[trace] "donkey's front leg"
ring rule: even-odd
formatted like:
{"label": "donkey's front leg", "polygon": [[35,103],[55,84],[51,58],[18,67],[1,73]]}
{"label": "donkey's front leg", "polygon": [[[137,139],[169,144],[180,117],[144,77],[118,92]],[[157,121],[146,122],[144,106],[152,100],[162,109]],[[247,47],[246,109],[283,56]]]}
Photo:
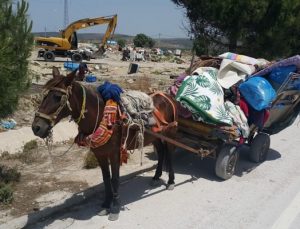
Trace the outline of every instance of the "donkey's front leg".
{"label": "donkey's front leg", "polygon": [[120,162],[120,153],[118,152],[111,152],[110,155],[111,168],[112,176],[111,182],[112,186],[113,197],[112,200],[110,207],[110,214],[108,219],[112,221],[116,220],[118,219],[121,207],[120,203],[119,190],[119,182]]}
{"label": "donkey's front leg", "polygon": [[167,190],[173,190],[175,187],[175,175],[173,167],[173,152],[175,151],[175,147],[174,146],[167,143],[164,143],[164,147],[166,155],[166,163],[168,168],[169,178],[167,185]]}
{"label": "donkey's front leg", "polygon": [[110,173],[108,157],[106,156],[98,156],[97,158],[101,169],[104,183],[105,189],[105,197],[104,201],[101,206],[102,208],[102,209],[99,214],[100,215],[105,215],[109,214],[109,209],[112,201],[113,195],[111,181],[111,177]]}
{"label": "donkey's front leg", "polygon": [[163,168],[165,154],[164,147],[161,141],[162,140],[158,140],[153,143],[153,144],[157,153],[158,159],[158,163],[156,169],[155,174],[151,181],[150,185],[154,187],[160,186],[162,184],[162,180],[161,182],[160,178],[162,176],[162,172]]}

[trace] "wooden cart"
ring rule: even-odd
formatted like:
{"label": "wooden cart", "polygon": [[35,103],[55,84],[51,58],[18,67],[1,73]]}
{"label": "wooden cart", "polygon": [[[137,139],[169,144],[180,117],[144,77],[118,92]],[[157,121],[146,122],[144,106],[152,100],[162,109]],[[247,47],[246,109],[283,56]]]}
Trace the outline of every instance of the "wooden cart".
{"label": "wooden cart", "polygon": [[[237,140],[238,136],[235,133],[234,127],[230,129],[226,130],[222,128],[189,119],[180,118],[178,122],[178,131],[175,139],[170,138],[148,130],[146,132],[174,145],[196,154],[202,158],[209,157],[216,159],[215,168],[215,172],[218,177],[224,180],[231,178],[235,171],[239,155],[239,149]],[[300,110],[300,90],[291,90],[291,86],[295,81],[300,80],[300,74],[291,74],[277,91],[277,96],[270,109],[270,115],[268,120],[265,124],[263,128],[259,129],[255,125],[250,126],[250,135],[244,144],[247,144],[250,148],[249,159],[253,162],[258,163],[262,162],[266,159],[270,145],[270,135],[277,133],[288,126],[292,124],[295,119],[299,114]]]}

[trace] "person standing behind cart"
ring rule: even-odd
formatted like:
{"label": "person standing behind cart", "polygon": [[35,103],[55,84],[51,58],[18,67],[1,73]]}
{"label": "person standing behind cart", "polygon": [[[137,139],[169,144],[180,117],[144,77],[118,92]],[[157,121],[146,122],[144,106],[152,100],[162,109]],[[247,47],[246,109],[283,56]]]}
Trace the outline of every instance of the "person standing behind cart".
{"label": "person standing behind cart", "polygon": [[75,78],[76,81],[83,81],[85,78],[87,73],[91,73],[91,72],[88,68],[87,64],[85,63],[80,63],[78,68],[78,72]]}

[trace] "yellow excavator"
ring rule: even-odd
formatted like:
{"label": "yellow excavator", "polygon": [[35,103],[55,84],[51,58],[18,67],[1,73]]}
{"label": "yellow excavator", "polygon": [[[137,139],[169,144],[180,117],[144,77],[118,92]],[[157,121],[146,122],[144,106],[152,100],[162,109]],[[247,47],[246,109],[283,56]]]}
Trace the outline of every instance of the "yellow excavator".
{"label": "yellow excavator", "polygon": [[56,56],[63,57],[69,57],[75,62],[81,62],[83,59],[88,60],[95,54],[89,51],[83,50],[78,50],[78,42],[77,35],[76,31],[82,29],[97,25],[108,24],[108,26],[97,51],[95,53],[100,55],[104,53],[107,40],[113,36],[117,23],[117,15],[111,15],[113,16],[108,16],[93,18],[87,18],[76,21],[72,23],[63,30],[61,32],[61,37],[35,37],[35,41],[36,47],[41,48],[38,53],[38,57],[43,57],[47,61],[54,61]]}

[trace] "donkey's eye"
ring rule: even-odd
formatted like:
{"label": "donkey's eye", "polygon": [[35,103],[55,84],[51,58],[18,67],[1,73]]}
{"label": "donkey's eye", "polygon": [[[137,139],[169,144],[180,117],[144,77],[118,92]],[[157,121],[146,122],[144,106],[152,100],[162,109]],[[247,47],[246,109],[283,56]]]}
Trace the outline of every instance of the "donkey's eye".
{"label": "donkey's eye", "polygon": [[56,102],[60,102],[60,101],[62,97],[61,95],[54,95],[54,99]]}

